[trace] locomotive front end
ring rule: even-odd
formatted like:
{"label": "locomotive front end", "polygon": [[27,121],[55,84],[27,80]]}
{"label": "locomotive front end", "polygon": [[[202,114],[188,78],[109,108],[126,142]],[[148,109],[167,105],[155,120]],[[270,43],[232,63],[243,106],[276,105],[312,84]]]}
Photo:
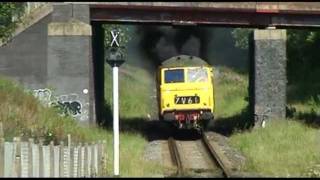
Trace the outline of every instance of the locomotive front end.
{"label": "locomotive front end", "polygon": [[214,108],[215,104],[214,100],[213,77],[213,71],[212,67],[204,66],[194,66],[190,67],[179,67],[161,68],[160,99],[160,105],[162,120],[171,122],[180,129],[199,129],[206,126],[210,120],[214,119]]}

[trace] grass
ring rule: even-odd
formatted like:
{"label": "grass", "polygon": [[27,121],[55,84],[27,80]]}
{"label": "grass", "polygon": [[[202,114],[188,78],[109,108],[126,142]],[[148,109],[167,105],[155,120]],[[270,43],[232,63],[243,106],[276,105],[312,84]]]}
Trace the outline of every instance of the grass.
{"label": "grass", "polygon": [[145,149],[146,141],[142,136],[138,134],[126,133],[122,133],[120,139],[121,141],[120,148],[124,146],[124,145],[128,148],[123,149],[122,152],[122,162],[120,166],[120,167],[122,171],[122,177],[142,177],[140,176],[148,177],[153,176],[158,174],[162,174],[162,168],[159,164],[152,162],[148,162],[143,159],[144,149]]}
{"label": "grass", "polygon": [[236,72],[235,70],[224,67],[216,67],[215,70],[215,92],[216,106],[215,113],[217,118],[223,118],[232,116],[241,112],[248,104],[246,98],[248,95],[248,82],[247,75],[243,73]]}
{"label": "grass", "polygon": [[[107,148],[107,176],[112,176],[113,172],[113,139],[112,131],[96,127],[82,127],[77,121],[72,118],[59,116],[56,109],[45,107],[30,93],[26,93],[22,87],[15,83],[1,76],[0,81],[0,120],[3,124],[3,128],[5,139],[8,141],[12,141],[12,137],[19,136],[26,139],[31,137],[38,141],[41,137],[47,143],[52,140],[57,144],[61,141],[66,141],[67,134],[70,134],[73,142],[90,142],[100,140],[107,140],[106,150]],[[132,177],[150,176],[154,174],[158,174],[161,169],[158,165],[151,162],[144,162],[143,157],[143,153],[144,147],[147,143],[144,137],[138,134],[128,132],[120,134],[120,156],[121,168],[120,170],[121,176]]]}
{"label": "grass", "polygon": [[234,134],[231,138],[231,144],[236,148],[237,148],[245,154],[247,159],[246,165],[243,170],[251,172],[257,172],[264,176],[289,177],[299,177],[304,176],[309,177],[315,174],[313,172],[320,169],[311,169],[320,163],[320,157],[319,153],[320,149],[320,131],[316,129],[309,127],[295,120],[273,120],[265,128],[257,129],[251,131]]}
{"label": "grass", "polygon": [[[288,104],[296,109],[293,120],[274,120],[267,124],[266,128],[235,132],[230,137],[231,145],[242,152],[247,158],[247,162],[243,168],[243,171],[256,172],[266,176],[298,177],[303,176],[320,176],[319,136],[320,131],[316,127],[307,126],[303,121],[304,115],[314,113],[317,118],[320,112],[319,99],[312,94],[300,101],[296,96],[303,92],[301,89],[289,88]],[[15,136],[42,138],[47,142],[53,140],[57,143],[62,140],[66,140],[67,134],[71,134],[73,142],[86,141],[90,142],[103,139],[107,141],[107,175],[112,176],[113,172],[113,137],[112,130],[95,127],[82,127],[73,118],[59,116],[56,109],[43,107],[30,93],[25,93],[22,87],[4,78],[0,78],[0,119],[4,127],[5,139],[10,140]],[[154,80],[148,71],[125,63],[120,70],[120,120],[123,124],[122,128],[134,123],[139,123],[137,119],[145,121],[149,115],[157,112],[154,108]],[[216,67],[215,79],[216,117],[225,121],[229,118],[241,116],[242,111],[247,107],[248,85],[247,74],[223,67]],[[139,129],[134,130],[122,129],[120,136],[120,173],[122,177],[146,177],[161,174],[163,170],[161,165],[143,160],[144,149],[148,142]],[[108,65],[105,70],[105,94],[107,103],[111,108],[112,90],[111,69]],[[134,125],[132,128],[139,128],[139,125]],[[296,97],[293,101],[291,97]],[[312,93],[316,92],[313,88]],[[231,123],[240,123],[235,121]]]}
{"label": "grass", "polygon": [[[247,160],[241,170],[260,174],[264,176],[283,177],[320,177],[320,138],[319,121],[314,121],[320,118],[320,99],[317,95],[319,85],[315,82],[311,82],[304,80],[305,81],[289,85],[287,95],[288,105],[293,111],[291,115],[292,119],[288,119],[272,120],[267,122],[266,128],[246,130],[240,129],[233,131],[230,137],[230,145],[239,150],[246,156]],[[247,76],[242,73],[237,72],[231,69],[223,68],[219,68],[220,71],[216,77],[216,112],[218,121],[228,121],[236,127],[246,117],[242,117],[244,114],[240,112],[245,109],[248,104],[246,100],[248,93],[247,89],[248,85]],[[316,126],[310,126],[310,124],[314,125],[315,122],[319,124]]]}
{"label": "grass", "polygon": [[[120,177],[149,177],[153,176],[157,174],[162,174],[162,168],[160,165],[153,162],[149,162],[145,161],[143,157],[145,145],[148,143],[140,134],[128,132],[121,132],[120,135]],[[107,161],[107,172],[111,177],[113,174],[113,136],[112,131],[107,131],[107,137],[108,135],[107,144],[107,150],[108,154]]]}
{"label": "grass", "polygon": [[2,77],[0,80],[0,119],[3,124],[4,136],[6,140],[10,140],[15,136],[19,136],[23,138],[28,138],[32,137],[36,139],[43,138],[47,142],[52,140],[56,143],[63,140],[66,140],[67,134],[71,134],[73,142],[86,141],[92,141],[104,138],[103,137],[103,133],[100,129],[94,128],[87,128],[80,125],[73,119],[69,117],[60,117],[56,109],[44,107],[31,93],[26,93],[24,89],[17,84]]}
{"label": "grass", "polygon": [[[158,164],[154,162],[148,162],[143,159],[145,148],[148,142],[141,132],[144,121],[150,118],[150,116],[157,113],[155,101],[155,84],[154,80],[148,71],[139,67],[133,65],[130,62],[123,65],[119,69],[119,96],[120,134],[120,173],[122,177],[150,177],[158,174],[162,174],[162,167]],[[109,113],[112,113],[112,70],[109,65],[105,65],[105,98],[107,107],[110,107]],[[108,157],[108,171],[113,173],[113,157]],[[108,143],[108,152],[113,152],[113,145],[111,139]],[[112,138],[112,132],[111,130],[108,132]],[[111,118],[112,114],[107,116]],[[141,126],[138,125],[140,122]]]}
{"label": "grass", "polygon": [[[119,104],[120,118],[124,119],[137,118],[148,118],[148,115],[157,113],[154,109],[156,105],[154,102],[154,96],[155,94],[154,87],[155,89],[154,80],[150,75],[148,71],[137,67],[125,64],[119,69]],[[105,67],[105,98],[109,106],[112,107],[112,70],[107,64]]]}

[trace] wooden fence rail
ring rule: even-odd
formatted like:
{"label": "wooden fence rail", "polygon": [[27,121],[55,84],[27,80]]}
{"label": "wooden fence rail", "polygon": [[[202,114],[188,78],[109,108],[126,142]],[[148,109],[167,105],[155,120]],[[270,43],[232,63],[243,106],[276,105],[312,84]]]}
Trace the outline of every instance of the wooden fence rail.
{"label": "wooden fence rail", "polygon": [[106,162],[105,141],[100,141],[96,143],[89,143],[75,145],[71,144],[71,138],[68,134],[68,144],[65,146],[63,141],[58,145],[54,145],[52,141],[49,145],[43,145],[42,141],[36,144],[35,144],[33,139],[29,139],[29,141],[20,141],[21,138],[15,137],[12,142],[5,142],[3,138],[0,138],[0,177],[100,177],[105,175]]}

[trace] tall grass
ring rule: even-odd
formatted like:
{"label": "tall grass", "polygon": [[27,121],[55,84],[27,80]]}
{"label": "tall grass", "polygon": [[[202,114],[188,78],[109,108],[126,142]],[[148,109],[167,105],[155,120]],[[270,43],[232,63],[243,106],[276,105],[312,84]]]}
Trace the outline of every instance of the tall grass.
{"label": "tall grass", "polygon": [[[119,69],[119,100],[120,122],[120,129],[123,129],[120,132],[120,173],[122,177],[149,177],[158,174],[162,174],[162,169],[161,165],[154,162],[148,162],[143,159],[145,147],[148,143],[141,131],[143,128],[144,121],[150,118],[151,115],[157,113],[155,98],[155,80],[151,74],[146,70],[132,65],[132,63],[126,63]],[[112,108],[112,70],[107,64],[105,67],[105,98],[107,107]],[[109,157],[108,162],[109,166],[108,171],[112,173],[113,169],[113,157]],[[108,141],[109,152],[113,152],[112,146],[113,147],[112,140]],[[108,132],[112,138],[112,131],[108,131]],[[112,111],[110,108],[110,114]]]}
{"label": "tall grass", "polygon": [[266,128],[256,129],[250,132],[244,132],[233,135],[230,139],[232,145],[242,151],[247,156],[247,162],[243,170],[253,172],[257,172],[265,176],[292,177],[311,176],[309,170],[314,171],[320,171],[320,169],[312,169],[315,165],[320,164],[320,131],[293,120],[285,120],[274,120],[267,124]]}
{"label": "tall grass", "polygon": [[[57,143],[63,140],[66,142],[67,134],[70,134],[73,142],[90,142],[98,140],[107,140],[107,176],[113,176],[113,140],[112,131],[96,127],[83,127],[74,119],[70,117],[60,117],[56,109],[55,109],[42,106],[40,102],[30,93],[26,93],[22,87],[10,80],[0,77],[0,121],[3,122],[5,139],[11,141],[14,136],[20,136],[23,138],[28,138],[32,137],[37,140],[43,138],[46,144],[53,139]],[[149,176],[160,173],[161,169],[158,165],[151,162],[145,162],[143,159],[143,154],[144,148],[147,142],[141,135],[136,133],[127,132],[120,134],[120,161],[121,165],[120,170],[121,176],[131,177],[132,176],[138,177]]]}
{"label": "tall grass", "polygon": [[[120,177],[149,177],[153,176],[157,174],[162,174],[162,168],[159,164],[152,162],[145,161],[143,157],[144,151],[145,145],[146,147],[147,142],[144,137],[139,134],[130,132],[121,132],[120,135]],[[107,131],[107,150],[108,154],[107,161],[107,174],[113,177],[113,159],[114,161],[113,154],[113,131]]]}
{"label": "tall grass", "polygon": [[228,117],[238,114],[248,105],[247,96],[248,98],[248,75],[241,73],[237,72],[232,69],[224,67],[216,67],[215,70],[215,94],[216,106],[215,113],[217,118],[221,118]]}
{"label": "tall grass", "polygon": [[70,117],[62,117],[58,115],[57,109],[45,107],[30,93],[26,93],[22,87],[17,84],[2,77],[0,80],[0,119],[3,124],[4,134],[6,139],[11,139],[15,136],[19,136],[23,138],[28,138],[32,137],[37,139],[42,138],[47,142],[52,140],[57,143],[67,137],[67,134],[71,134],[73,142],[86,141],[92,141],[102,137],[102,132],[96,128],[91,128],[83,127]]}
{"label": "tall grass", "polygon": [[[318,85],[316,82],[311,83],[307,81],[299,83],[291,84],[288,88],[287,98],[288,100],[288,106],[295,108],[293,115],[294,119],[288,119],[272,120],[268,121],[265,128],[250,130],[235,131],[230,137],[230,142],[233,147],[239,150],[246,156],[247,160],[242,170],[261,174],[264,176],[287,177],[320,177],[320,131],[316,128],[309,126],[305,123],[305,118],[319,118],[320,108],[320,100],[316,93]],[[248,104],[247,98],[248,94],[248,76],[227,68],[220,68],[216,78],[216,115],[221,118],[222,116],[222,121],[229,121],[235,125],[238,123],[227,117],[233,117],[240,118],[237,116]]]}
{"label": "tall grass", "polygon": [[[124,119],[137,118],[147,118],[148,115],[156,113],[154,100],[157,100],[154,98],[155,92],[155,79],[150,75],[148,71],[137,67],[126,64],[120,67],[119,76],[119,104],[120,118]],[[112,70],[107,64],[105,67],[105,98],[108,105],[112,108]]]}

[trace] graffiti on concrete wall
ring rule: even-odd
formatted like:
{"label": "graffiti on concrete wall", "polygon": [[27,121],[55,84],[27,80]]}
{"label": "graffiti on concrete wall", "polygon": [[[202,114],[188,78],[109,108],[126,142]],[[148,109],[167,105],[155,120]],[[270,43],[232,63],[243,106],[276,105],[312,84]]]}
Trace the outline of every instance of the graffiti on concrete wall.
{"label": "graffiti on concrete wall", "polygon": [[41,89],[33,90],[33,95],[44,105],[49,106],[51,102],[51,97],[52,93],[51,90],[46,88],[47,89]]}
{"label": "graffiti on concrete wall", "polygon": [[68,95],[62,95],[55,97],[55,100],[51,102],[50,106],[54,107],[59,109],[61,113],[65,115],[69,115],[76,116],[81,114],[82,105],[80,101],[77,99],[79,99],[77,94],[72,94]]}
{"label": "graffiti on concrete wall", "polygon": [[49,89],[38,89],[33,91],[33,95],[37,98],[38,98],[41,103],[46,106],[51,107],[57,108],[61,116],[71,116],[76,118],[81,121],[83,121],[88,120],[89,116],[88,109],[89,111],[89,103],[82,103],[81,98],[80,100],[79,95],[74,93],[70,94],[55,96],[53,96],[51,90]]}

